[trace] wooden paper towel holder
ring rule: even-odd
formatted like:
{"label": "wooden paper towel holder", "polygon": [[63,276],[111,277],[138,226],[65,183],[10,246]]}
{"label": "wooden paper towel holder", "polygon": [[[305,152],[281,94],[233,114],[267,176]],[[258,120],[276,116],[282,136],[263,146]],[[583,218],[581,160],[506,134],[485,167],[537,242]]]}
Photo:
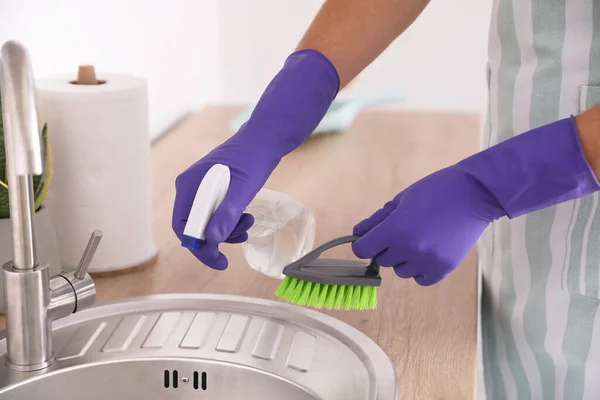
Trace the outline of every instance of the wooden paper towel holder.
{"label": "wooden paper towel holder", "polygon": [[98,80],[96,74],[94,65],[80,65],[78,68],[78,75],[76,80],[70,81],[71,84],[82,85],[99,85],[107,83],[105,80]]}

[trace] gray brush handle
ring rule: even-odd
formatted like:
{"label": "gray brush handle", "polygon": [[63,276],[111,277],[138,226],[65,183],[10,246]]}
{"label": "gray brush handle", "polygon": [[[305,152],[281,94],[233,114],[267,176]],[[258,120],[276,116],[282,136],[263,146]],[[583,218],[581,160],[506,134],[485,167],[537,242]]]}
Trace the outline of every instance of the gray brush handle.
{"label": "gray brush handle", "polygon": [[[349,235],[336,238],[330,241],[325,243],[308,253],[293,264],[307,264],[316,261],[322,253],[334,247],[344,244],[354,242],[361,237],[357,235]],[[379,274],[380,265],[373,258],[367,268],[369,276],[372,273],[374,277]]]}

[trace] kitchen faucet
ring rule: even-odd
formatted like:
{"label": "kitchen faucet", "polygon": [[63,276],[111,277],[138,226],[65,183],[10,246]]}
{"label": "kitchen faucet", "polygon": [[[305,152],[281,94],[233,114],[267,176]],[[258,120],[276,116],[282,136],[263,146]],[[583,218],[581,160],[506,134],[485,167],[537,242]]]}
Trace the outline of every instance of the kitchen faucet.
{"label": "kitchen faucet", "polygon": [[28,52],[23,45],[15,41],[7,41],[0,48],[0,87],[9,193],[10,215],[12,230],[13,259],[5,264],[2,269],[5,301],[7,356],[8,367],[14,370],[25,372],[42,370],[50,366],[55,358],[52,343],[52,321],[61,318],[92,305],[95,300],[96,291],[94,283],[87,270],[102,236],[101,231],[94,231],[76,270],[49,277],[49,264],[37,259],[35,237],[33,176],[42,174],[44,166],[37,111],[34,79]]}

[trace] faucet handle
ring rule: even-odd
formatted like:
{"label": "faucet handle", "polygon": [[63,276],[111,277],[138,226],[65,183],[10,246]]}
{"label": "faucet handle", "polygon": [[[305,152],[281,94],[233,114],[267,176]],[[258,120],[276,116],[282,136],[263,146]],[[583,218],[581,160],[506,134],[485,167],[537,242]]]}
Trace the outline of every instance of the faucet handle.
{"label": "faucet handle", "polygon": [[103,234],[100,230],[95,230],[92,234],[83,254],[79,264],[73,276],[78,279],[83,279],[86,274],[92,259],[95,253]]}
{"label": "faucet handle", "polygon": [[51,300],[48,309],[48,315],[52,321],[57,318],[61,318],[82,309],[88,308],[94,304],[96,295],[96,290],[95,285],[91,276],[87,275],[87,271],[102,237],[102,232],[96,229],[92,234],[89,240],[82,257],[76,270],[63,273],[50,279]]}

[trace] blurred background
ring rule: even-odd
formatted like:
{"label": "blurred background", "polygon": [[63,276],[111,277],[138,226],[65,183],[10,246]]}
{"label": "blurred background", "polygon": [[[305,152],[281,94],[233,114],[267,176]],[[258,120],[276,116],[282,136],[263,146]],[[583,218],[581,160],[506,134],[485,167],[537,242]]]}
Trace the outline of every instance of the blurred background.
{"label": "blurred background", "polygon": [[[148,140],[153,141],[185,117],[210,105],[228,104],[237,105],[254,103],[287,57],[292,52],[324,0],[105,0],[101,2],[86,0],[0,0],[0,43],[13,39],[22,42],[29,50],[36,79],[54,74],[71,73],[75,78],[79,64],[93,64],[101,80],[103,73],[126,73],[144,78],[148,82],[149,122]],[[404,92],[406,99],[389,107],[415,110],[475,114],[483,120],[486,108],[485,72],[491,0],[438,1],[430,3],[417,21],[362,73],[340,97],[359,98],[391,91]],[[144,169],[142,174],[134,171],[129,174],[137,179],[150,173]],[[165,179],[165,186],[173,190],[172,179]],[[183,169],[187,162],[184,156],[178,167]],[[76,154],[77,146],[63,148]],[[92,143],[87,150],[94,153],[96,144]],[[143,198],[149,197],[144,191],[137,193]],[[134,153],[121,149],[125,156]],[[146,130],[141,137],[145,146]],[[120,180],[129,186],[126,176]]]}
{"label": "blurred background", "polygon": [[[237,104],[254,102],[293,49],[323,2],[319,0],[278,1],[274,0],[107,0],[100,2],[81,0],[38,1],[34,0],[0,0],[0,42],[15,38],[25,44],[30,51],[36,78],[55,73],[76,72],[79,64],[94,64],[99,74],[106,72],[130,73],[147,79],[149,86],[150,118],[150,139],[154,139],[187,114],[196,111],[209,104]],[[340,96],[354,97],[372,95],[391,90],[399,90],[406,94],[406,100],[393,107],[423,110],[440,110],[483,114],[485,107],[485,67],[491,0],[458,0],[454,1],[432,1],[418,20]]]}

